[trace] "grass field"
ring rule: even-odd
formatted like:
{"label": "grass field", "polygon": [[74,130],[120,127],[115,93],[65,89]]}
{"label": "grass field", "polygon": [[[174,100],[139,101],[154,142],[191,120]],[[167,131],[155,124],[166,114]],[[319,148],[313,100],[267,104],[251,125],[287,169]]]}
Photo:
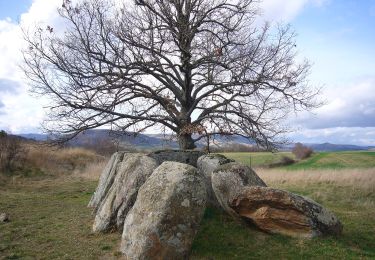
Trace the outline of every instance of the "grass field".
{"label": "grass field", "polygon": [[194,259],[375,259],[375,212],[374,207],[375,195],[373,191],[368,193],[359,189],[354,189],[350,187],[340,187],[330,184],[312,184],[301,187],[297,185],[288,185],[279,183],[276,187],[285,189],[308,196],[330,208],[340,219],[344,226],[344,231],[341,237],[327,237],[308,240],[291,238],[279,235],[271,235],[250,229],[233,221],[230,217],[208,210],[199,233],[194,243],[193,250]]}
{"label": "grass field", "polygon": [[[310,158],[299,161],[292,165],[282,167],[289,170],[316,169],[334,169],[357,168],[368,168],[375,167],[375,152],[365,151],[358,151],[353,152],[318,152],[313,154]],[[268,152],[262,152],[258,153],[222,153],[226,156],[235,160],[251,166],[252,167],[266,167],[270,164],[279,162],[283,156],[286,156],[295,159],[294,155],[289,152],[270,153]]]}
{"label": "grass field", "polygon": [[233,152],[229,153],[222,153],[223,155],[227,157],[243,163],[252,167],[257,167],[266,166],[270,164],[279,162],[282,158],[284,156],[289,157],[294,159],[294,155],[290,152],[280,152],[276,153],[264,152],[241,152],[235,153],[237,152]]}
{"label": "grass field", "polygon": [[[193,244],[192,259],[249,259],[256,258],[269,259],[273,258],[296,259],[308,258],[371,259],[375,258],[375,179],[370,177],[375,175],[375,169],[361,178],[345,184],[345,180],[337,181],[321,178],[324,172],[311,177],[293,181],[287,174],[281,175],[272,170],[263,170],[258,173],[271,186],[289,190],[310,197],[329,208],[338,215],[344,226],[344,234],[339,237],[330,237],[307,240],[291,238],[279,235],[270,235],[247,227],[235,221],[230,217],[212,209],[207,209],[199,232]],[[116,233],[104,234],[95,234],[91,233],[92,218],[90,210],[86,206],[96,186],[96,181],[71,176],[40,180],[20,179],[0,186],[0,209],[9,213],[12,222],[0,224],[0,259],[119,259],[118,247],[121,235]],[[347,177],[356,173],[346,172]],[[308,173],[295,171],[301,174]],[[370,183],[367,187],[364,183]]]}
{"label": "grass field", "polygon": [[10,213],[11,221],[7,223],[0,223],[0,259],[46,259],[95,259],[115,250],[119,239],[118,234],[108,234],[104,235],[92,234],[91,229],[92,216],[90,210],[86,206],[96,185],[96,181],[84,181],[76,178],[72,179],[61,179],[54,179],[22,182],[14,185],[10,184],[0,187],[0,210]]}
{"label": "grass field", "polygon": [[[259,175],[269,186],[284,189],[310,197],[333,211],[344,224],[344,233],[338,237],[326,237],[309,240],[297,239],[279,235],[271,235],[255,230],[235,221],[230,217],[213,209],[207,209],[199,231],[193,244],[191,259],[303,259],[307,258],[322,259],[375,259],[375,153],[357,152],[344,152],[342,153],[316,153],[313,157],[290,166],[270,169],[264,168],[256,169]],[[104,166],[103,162],[92,159],[93,164],[86,167],[84,171],[57,175],[49,174],[30,177],[14,177],[0,178],[0,211],[10,213],[11,221],[7,223],[0,223],[0,259],[119,259],[121,255],[118,251],[121,235],[117,233],[101,234],[92,234],[91,229],[93,218],[90,210],[86,206],[97,185],[97,180],[100,170]],[[258,153],[250,155],[252,167],[277,162],[283,156],[291,156],[290,153]],[[248,153],[232,153],[227,156],[249,164]]]}

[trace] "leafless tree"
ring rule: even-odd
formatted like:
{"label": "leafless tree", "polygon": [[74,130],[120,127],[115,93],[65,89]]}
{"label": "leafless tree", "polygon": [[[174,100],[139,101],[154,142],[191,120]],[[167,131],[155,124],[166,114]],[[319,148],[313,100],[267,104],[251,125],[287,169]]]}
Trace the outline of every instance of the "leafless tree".
{"label": "leafless tree", "polygon": [[301,143],[296,143],[292,150],[292,152],[298,160],[305,159],[309,157],[313,154],[313,149],[304,145]]}
{"label": "leafless tree", "polygon": [[22,146],[21,141],[18,137],[10,135],[8,135],[5,131],[1,130],[0,133],[0,171],[10,172],[15,164],[17,163],[15,162],[22,160],[22,156],[24,155],[25,151],[24,147]]}
{"label": "leafless tree", "polygon": [[257,1],[247,0],[152,0],[124,1],[122,6],[117,1],[103,0],[81,1],[78,5],[65,0],[58,12],[68,26],[63,33],[49,26],[32,30],[24,29],[28,48],[24,50],[25,73],[30,78],[35,92],[51,97],[53,101],[48,119],[45,123],[47,129],[70,138],[85,130],[108,125],[112,129],[139,133],[149,128],[159,127],[163,130],[168,129],[175,133],[182,149],[193,149],[197,140],[217,134],[245,136],[265,147],[272,147],[287,130],[280,121],[293,110],[316,108],[315,97],[318,91],[310,87],[306,79],[310,67],[307,61],[297,62],[296,55],[295,34],[289,26],[271,26],[267,23],[259,25]]}

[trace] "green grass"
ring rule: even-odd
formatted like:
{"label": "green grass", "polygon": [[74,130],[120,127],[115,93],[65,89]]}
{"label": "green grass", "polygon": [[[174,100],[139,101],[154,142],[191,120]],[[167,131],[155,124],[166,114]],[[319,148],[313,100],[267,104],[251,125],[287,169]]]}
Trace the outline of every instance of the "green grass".
{"label": "green grass", "polygon": [[375,211],[374,207],[375,193],[367,193],[360,190],[352,190],[347,187],[340,187],[328,184],[320,185],[311,185],[302,187],[279,184],[278,188],[286,189],[309,197],[323,204],[334,212],[344,224],[344,233],[338,237],[325,237],[308,240],[292,238],[279,235],[272,235],[263,233],[233,221],[231,217],[211,209],[207,210],[201,229],[194,242],[193,249],[194,259],[309,259],[359,259],[375,259]]}
{"label": "green grass", "polygon": [[[370,152],[362,151],[358,152],[320,152],[314,153],[311,157],[288,166],[283,166],[282,168],[290,170],[313,169],[338,169],[361,168],[370,168],[375,167],[375,152]],[[288,152],[272,153],[266,153],[262,152],[260,153],[222,153],[227,157],[243,163],[252,167],[260,167],[279,162],[283,155],[294,159],[293,154]]]}
{"label": "green grass", "polygon": [[375,152],[324,152],[320,153],[316,153],[310,158],[301,161],[295,164],[285,167],[288,169],[330,169],[353,168],[370,168],[375,167]]}
{"label": "green grass", "polygon": [[[103,234],[92,234],[91,229],[93,218],[90,210],[86,206],[96,186],[96,182],[74,178],[70,179],[54,179],[33,181],[26,179],[23,183],[0,186],[0,211],[8,212],[12,220],[8,223],[0,223],[0,259],[90,259],[117,258],[119,254],[118,250],[121,235],[117,233]],[[279,235],[269,235],[250,228],[235,221],[230,217],[216,210],[207,209],[200,229],[193,244],[192,259],[270,259],[274,258],[295,259],[315,258],[320,259],[334,258],[339,259],[375,259],[375,193],[371,190],[356,190],[352,188],[330,184],[310,185],[306,186],[279,184],[278,188],[285,189],[308,196],[323,204],[336,213],[343,223],[345,232],[339,237],[328,237],[306,240],[291,238]]]}
{"label": "green grass", "polygon": [[7,223],[0,223],[0,259],[93,259],[106,256],[110,250],[115,254],[118,247],[119,234],[92,234],[91,229],[92,221],[91,210],[86,207],[97,182],[74,180],[58,180],[52,179],[40,181],[28,181],[27,184],[9,185],[0,187],[0,212],[4,211],[10,214],[11,221]]}
{"label": "green grass", "polygon": [[260,167],[270,165],[270,164],[280,162],[281,158],[284,156],[289,157],[295,159],[294,155],[290,152],[280,152],[276,153],[266,152],[232,152],[228,153],[220,153],[227,157],[243,163],[252,167]]}

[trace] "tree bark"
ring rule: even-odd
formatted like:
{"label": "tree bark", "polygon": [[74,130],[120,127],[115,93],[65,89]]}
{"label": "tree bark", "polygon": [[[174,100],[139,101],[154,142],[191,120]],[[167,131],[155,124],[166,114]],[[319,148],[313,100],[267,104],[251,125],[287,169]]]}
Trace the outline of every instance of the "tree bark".
{"label": "tree bark", "polygon": [[179,142],[179,146],[181,150],[188,150],[196,148],[196,146],[193,139],[191,134],[182,134],[178,136]]}

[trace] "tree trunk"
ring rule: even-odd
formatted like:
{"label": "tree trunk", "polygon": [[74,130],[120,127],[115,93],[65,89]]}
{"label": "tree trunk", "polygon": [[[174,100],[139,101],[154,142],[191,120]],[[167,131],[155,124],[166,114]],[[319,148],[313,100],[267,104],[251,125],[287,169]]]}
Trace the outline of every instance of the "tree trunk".
{"label": "tree trunk", "polygon": [[191,134],[182,134],[178,136],[179,140],[179,146],[181,150],[188,150],[196,148],[196,146],[192,138]]}

